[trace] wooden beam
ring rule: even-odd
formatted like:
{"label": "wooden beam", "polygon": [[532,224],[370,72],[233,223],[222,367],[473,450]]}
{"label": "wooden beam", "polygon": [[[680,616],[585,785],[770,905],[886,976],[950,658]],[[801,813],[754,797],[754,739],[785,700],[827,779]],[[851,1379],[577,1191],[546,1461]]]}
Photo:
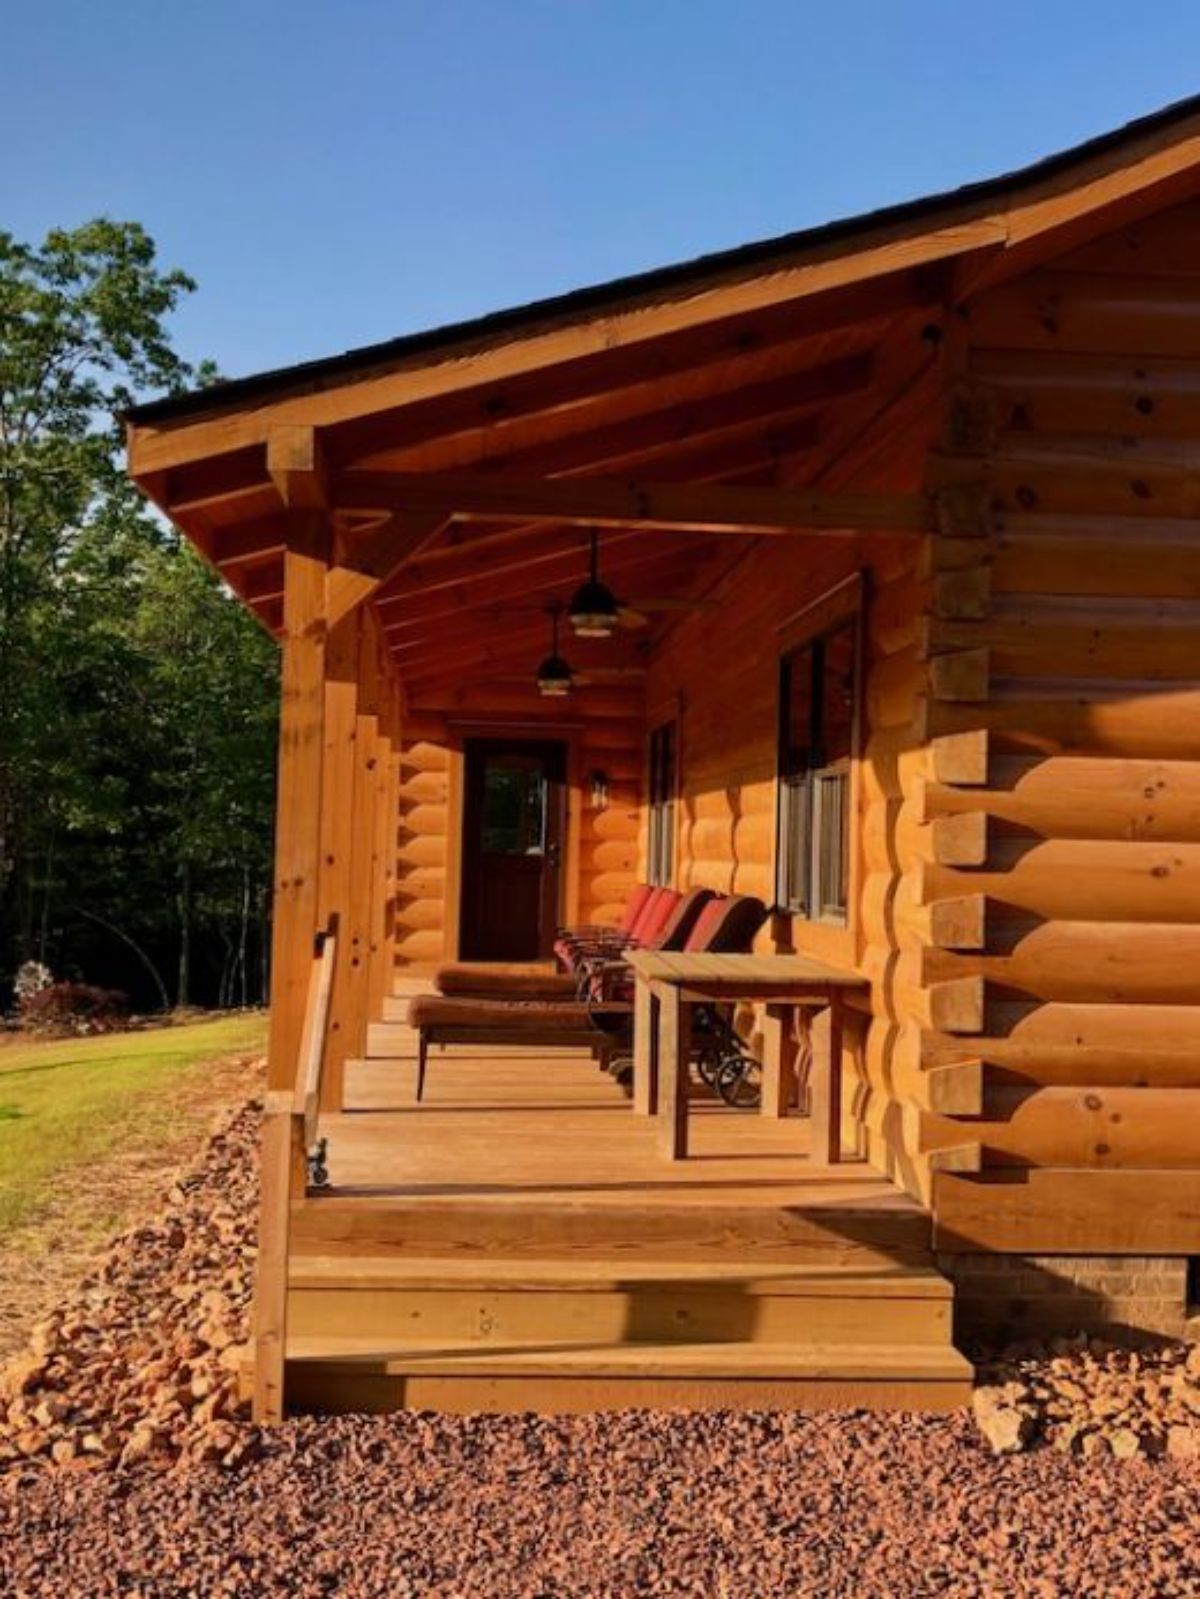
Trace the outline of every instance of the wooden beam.
{"label": "wooden beam", "polygon": [[294,1079],[318,917],[321,791],[324,746],[325,670],[324,584],[329,533],[320,512],[298,513],[285,560],[284,618],[276,827],[269,1060],[269,1086],[290,1089]]}
{"label": "wooden beam", "polygon": [[348,472],[336,475],[330,490],[338,508],[419,511],[472,520],[505,520],[517,517],[542,518],[579,526],[662,528],[742,535],[825,532],[851,534],[874,530],[890,534],[926,532],[932,525],[929,499],[925,495],[821,494],[804,489],[718,484],[660,483],[608,478],[523,479],[477,473],[391,474]]}
{"label": "wooden beam", "polygon": [[356,755],[359,649],[358,616],[350,616],[328,629],[324,681],[324,739],[320,817],[319,923],[326,926],[336,915],[340,932],[326,1040],[325,1067],[321,1083],[322,1110],[341,1111],[345,1060],[352,1051],[354,1032],[349,1013],[349,913],[354,824],[350,801],[353,791]]}
{"label": "wooden beam", "polygon": [[[379,602],[381,623],[393,646],[408,642],[411,635],[425,633],[440,635],[444,630],[473,624],[482,616],[496,615],[512,606],[541,607],[554,598],[565,599],[583,579],[586,558],[580,549],[568,549],[560,561],[512,570],[489,579],[480,575],[443,594],[394,594]],[[713,574],[708,550],[689,543],[690,555],[676,547],[662,548],[664,541],[639,540],[635,537],[615,553],[606,544],[600,553],[604,579],[624,599],[637,595],[682,594]]]}
{"label": "wooden beam", "polygon": [[327,476],[320,442],[315,428],[308,424],[272,424],[267,436],[267,471],[285,507],[292,509],[315,509],[328,504]]}
{"label": "wooden beam", "polygon": [[[758,382],[745,383],[730,374],[721,390],[682,400],[674,395],[656,405],[632,401],[616,420],[588,421],[595,407],[575,407],[544,437],[505,448],[503,431],[497,451],[497,429],[476,429],[467,447],[461,442],[442,467],[514,471],[530,476],[584,469],[607,472],[629,463],[755,429],[769,432],[775,426],[867,386],[872,362],[862,353]],[[406,430],[404,443],[352,463],[361,470],[424,471],[441,469],[428,459],[432,445],[411,444]],[[550,423],[544,415],[536,418],[544,431]],[[448,457],[454,436],[442,454]],[[718,369],[725,375],[728,363]]]}
{"label": "wooden beam", "polygon": [[130,472],[140,482],[164,468],[260,443],[275,423],[311,422],[322,427],[359,422],[374,423],[383,410],[403,411],[421,402],[460,401],[465,391],[491,390],[470,400],[480,425],[501,414],[491,402],[508,400],[507,390],[532,378],[535,391],[520,401],[531,411],[576,400],[585,376],[567,370],[578,361],[594,365],[592,393],[642,378],[673,357],[679,366],[690,367],[733,356],[757,343],[772,342],[888,314],[899,307],[927,303],[936,297],[914,267],[996,241],[995,223],[952,228],[908,248],[905,243],[793,271],[778,267],[760,276],[686,292],[677,299],[633,306],[626,303],[573,323],[534,327],[522,337],[459,346],[460,358],[450,359],[453,345],[393,363],[389,370],[347,375],[345,381],[314,393],[299,374],[296,391],[264,405],[221,405],[216,395],[211,412],[185,420],[132,427],[129,433]]}
{"label": "wooden beam", "polygon": [[327,607],[331,626],[335,624],[367,600],[413,556],[435,539],[448,524],[449,518],[441,511],[421,510],[410,513],[398,512],[351,551],[343,555],[327,576]]}
{"label": "wooden beam", "polygon": [[281,516],[223,527],[214,532],[211,559],[218,568],[259,563],[282,555],[286,546],[286,518]]}

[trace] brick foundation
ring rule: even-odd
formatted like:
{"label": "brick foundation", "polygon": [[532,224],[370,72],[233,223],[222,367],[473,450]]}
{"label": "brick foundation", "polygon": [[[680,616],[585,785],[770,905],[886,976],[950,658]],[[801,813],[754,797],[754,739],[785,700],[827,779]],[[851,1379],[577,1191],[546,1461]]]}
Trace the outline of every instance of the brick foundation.
{"label": "brick foundation", "polygon": [[955,1253],[937,1256],[938,1268],[955,1283],[955,1337],[992,1343],[1080,1331],[1115,1337],[1185,1336],[1188,1332],[1188,1258],[1157,1256],[1023,1256]]}

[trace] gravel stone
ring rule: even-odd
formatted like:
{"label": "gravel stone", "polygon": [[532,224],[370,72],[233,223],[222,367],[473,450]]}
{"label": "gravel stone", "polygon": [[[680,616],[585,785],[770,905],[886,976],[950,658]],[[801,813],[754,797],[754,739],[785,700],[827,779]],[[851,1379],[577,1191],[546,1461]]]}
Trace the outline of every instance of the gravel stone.
{"label": "gravel stone", "polygon": [[254,1240],[257,1107],[248,1106],[216,1132],[201,1163],[173,1186],[159,1218],[129,1233],[41,1328],[0,1387],[0,1595],[15,1599],[534,1599],[1020,1599],[1200,1599],[1200,1363],[1184,1345],[1133,1352],[1078,1339],[1006,1350],[985,1360],[975,1416],[998,1416],[1022,1438],[1020,1452],[996,1455],[970,1411],[952,1416],[618,1412],[581,1417],[397,1415],[294,1419],[278,1429],[256,1430],[237,1408],[235,1353],[246,1337]]}

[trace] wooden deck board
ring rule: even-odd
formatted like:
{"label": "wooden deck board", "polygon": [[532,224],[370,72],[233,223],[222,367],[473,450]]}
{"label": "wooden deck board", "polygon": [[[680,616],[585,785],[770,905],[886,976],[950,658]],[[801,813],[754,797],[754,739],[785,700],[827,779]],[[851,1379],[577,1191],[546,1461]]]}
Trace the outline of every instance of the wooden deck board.
{"label": "wooden deck board", "polygon": [[537,1197],[573,1205],[795,1209],[860,1207],[865,1211],[920,1216],[919,1207],[866,1164],[847,1163],[835,1168],[813,1167],[806,1161],[808,1122],[799,1117],[774,1121],[705,1100],[692,1105],[694,1155],[683,1169],[661,1159],[656,1150],[653,1123],[635,1116],[619,1087],[581,1052],[462,1048],[431,1052],[425,1102],[414,1100],[415,1062],[409,1055],[347,1063],[347,1112],[323,1118],[334,1191],[435,1199],[478,1194],[495,1204]]}

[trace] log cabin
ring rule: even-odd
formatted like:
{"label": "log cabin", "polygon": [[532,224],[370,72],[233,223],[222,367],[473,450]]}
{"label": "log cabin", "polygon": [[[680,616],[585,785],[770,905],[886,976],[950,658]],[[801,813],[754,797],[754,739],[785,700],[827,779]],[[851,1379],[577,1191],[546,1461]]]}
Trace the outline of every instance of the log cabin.
{"label": "log cabin", "polygon": [[[610,1404],[951,1406],[968,1392],[971,1367],[955,1347],[974,1331],[1092,1323],[1179,1333],[1189,1312],[1200,1222],[1200,105],[1191,100],[1019,172],[939,196],[132,410],[127,428],[131,476],[280,642],[282,661],[272,999],[256,1334],[247,1377],[260,1417],[295,1408],[576,1408]],[[543,962],[558,924],[613,923],[640,880],[757,895],[772,908],[756,950],[811,958],[858,981],[838,1047],[840,1160],[815,1160],[802,1092],[757,1115],[695,1097],[690,1158],[666,1160],[645,1119],[579,1050],[479,1045],[445,1052],[417,1106],[407,1002],[445,961]],[[742,1006],[738,1026],[772,1066],[800,1026],[786,1006]],[[589,576],[603,584],[614,623],[577,637],[568,615]],[[535,679],[550,650],[570,667],[571,693],[545,695]]]}

